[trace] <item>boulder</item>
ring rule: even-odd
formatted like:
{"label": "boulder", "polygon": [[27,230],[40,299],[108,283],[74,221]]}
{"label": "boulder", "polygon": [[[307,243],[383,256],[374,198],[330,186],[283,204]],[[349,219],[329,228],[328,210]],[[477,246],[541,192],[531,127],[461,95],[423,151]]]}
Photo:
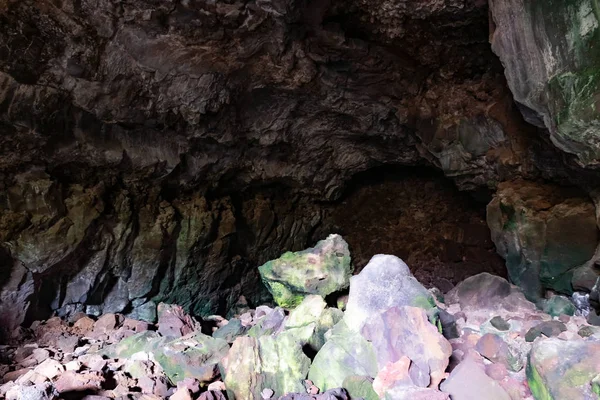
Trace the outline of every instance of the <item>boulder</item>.
{"label": "boulder", "polygon": [[527,367],[527,379],[532,392],[536,399],[597,399],[598,394],[593,383],[595,379],[600,373],[600,342],[594,341],[566,341],[555,338],[548,338],[535,341],[529,355]]}
{"label": "boulder", "polygon": [[375,352],[380,370],[390,364],[395,363],[404,357],[409,360],[411,381],[415,386],[436,388],[444,377],[453,348],[436,327],[429,322],[425,310],[416,307],[404,306],[402,307],[393,307],[382,313],[374,315],[366,322],[361,331],[362,336],[371,343]]}
{"label": "boulder", "polygon": [[537,312],[535,305],[526,299],[521,289],[511,284],[505,279],[501,277],[487,273],[483,273],[469,277],[461,282],[445,295],[447,304],[459,304],[462,310],[472,311],[493,310],[504,312],[514,313],[520,315]]}
{"label": "boulder", "polygon": [[490,400],[512,400],[501,385],[486,374],[482,366],[477,363],[470,357],[467,357],[456,366],[445,381],[441,385],[441,390],[449,394],[453,400],[479,400],[483,399]]}
{"label": "boulder", "polygon": [[302,352],[302,343],[297,342],[294,336],[283,333],[275,336],[262,336],[258,338],[243,336],[236,339],[226,357],[222,359],[220,366],[221,371],[228,394],[229,400],[262,400],[261,393],[265,388],[272,389],[276,397],[289,393],[296,393],[305,391],[303,383],[310,366],[310,359]]}
{"label": "boulder", "polygon": [[316,352],[322,348],[325,342],[325,334],[343,318],[343,312],[336,308],[328,308],[326,303],[322,297],[317,295],[308,295],[298,307],[291,312],[285,322],[284,329],[287,331],[297,331],[308,326],[312,327],[312,334],[306,341],[313,351]]}
{"label": "boulder", "polygon": [[320,390],[326,390],[342,386],[345,379],[351,376],[365,376],[373,378],[377,375],[378,369],[376,354],[372,344],[355,331],[348,328],[343,320],[325,335],[326,341],[324,345],[316,355],[310,368],[308,377]]}
{"label": "boulder", "polygon": [[432,314],[436,311],[435,301],[431,293],[426,289],[414,278],[406,264],[398,257],[391,255],[375,255],[358,275],[351,277],[349,298],[344,317],[344,321],[350,329],[360,332],[365,323],[372,317],[393,307],[410,306],[421,307]]}
{"label": "boulder", "polygon": [[353,271],[348,246],[341,236],[332,234],[326,239],[318,242],[315,247],[295,253],[287,252],[278,259],[270,261],[258,268],[263,281],[273,296],[276,303],[285,308],[293,308],[300,304],[305,296],[309,294],[317,294],[324,297],[332,293],[348,287],[350,277]]}
{"label": "boulder", "polygon": [[578,192],[548,185],[522,181],[501,183],[494,198],[487,207],[487,219],[498,253],[505,259],[508,272],[511,281],[522,288],[528,299],[535,302],[541,299],[545,289],[551,289],[561,293],[569,294],[573,292],[573,270],[589,261],[594,256],[599,238],[594,204],[590,198]]}
{"label": "boulder", "polygon": [[160,341],[152,352],[156,361],[163,369],[165,373],[173,383],[186,378],[195,378],[202,382],[210,382],[218,373],[218,364],[221,359],[226,356],[229,350],[229,346],[226,341],[220,339],[216,339],[201,333],[193,333],[171,341]]}
{"label": "boulder", "polygon": [[141,352],[153,355],[155,361],[160,365],[172,383],[188,378],[195,378],[202,382],[210,382],[218,372],[217,364],[229,352],[229,346],[225,340],[213,338],[198,332],[174,339],[165,338],[152,331],[145,331],[126,338],[119,343],[105,350],[104,353],[111,357],[125,358]]}

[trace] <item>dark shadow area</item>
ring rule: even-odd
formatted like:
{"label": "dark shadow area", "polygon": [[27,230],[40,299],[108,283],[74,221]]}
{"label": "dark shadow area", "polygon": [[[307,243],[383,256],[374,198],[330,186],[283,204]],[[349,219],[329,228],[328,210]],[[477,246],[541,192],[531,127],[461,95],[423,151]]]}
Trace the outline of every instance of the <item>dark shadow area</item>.
{"label": "dark shadow area", "polygon": [[356,271],[360,271],[374,254],[393,254],[403,259],[409,266],[417,278],[426,286],[436,286],[444,292],[469,276],[484,272],[505,276],[504,260],[496,254],[486,221],[486,204],[492,196],[484,191],[477,193],[460,192],[451,180],[435,170],[424,167],[418,168],[406,168],[387,166],[370,170],[356,175],[348,185],[341,201],[327,207],[323,225],[328,233],[339,233],[348,241]]}

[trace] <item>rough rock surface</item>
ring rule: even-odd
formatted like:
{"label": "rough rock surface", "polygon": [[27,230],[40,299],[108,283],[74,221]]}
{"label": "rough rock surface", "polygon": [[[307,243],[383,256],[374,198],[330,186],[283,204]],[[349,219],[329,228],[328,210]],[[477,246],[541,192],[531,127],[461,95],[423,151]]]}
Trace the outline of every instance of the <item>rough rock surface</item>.
{"label": "rough rock surface", "polygon": [[[377,166],[436,166],[465,190],[490,187],[510,176],[537,175],[536,161],[528,160],[529,137],[521,137],[523,122],[515,111],[500,68],[488,45],[488,10],[484,1],[431,1],[412,4],[403,0],[311,2],[290,0],[235,2],[167,2],[135,0],[122,5],[111,2],[9,0],[0,3],[0,188],[1,277],[6,277],[2,304],[24,306],[1,318],[13,325],[49,316],[51,310],[141,314],[160,301],[175,303],[200,316],[231,309],[243,293],[256,306],[266,300],[254,268],[286,251],[301,250],[322,237],[314,235],[319,226],[329,235],[322,201],[339,199],[353,175]],[[535,146],[530,150],[546,164],[547,156]]]}
{"label": "rough rock surface", "polygon": [[600,53],[595,45],[600,34],[600,11],[596,0],[567,1],[557,2],[551,1],[543,2],[532,0],[491,0],[490,5],[493,21],[492,48],[502,61],[505,68],[507,80],[516,101],[523,105],[523,113],[529,121],[547,129],[554,144],[562,150],[575,156],[580,164],[586,166],[597,166],[600,155],[599,139],[600,135],[599,105],[600,79],[598,68]]}
{"label": "rough rock surface", "polygon": [[597,355],[600,350],[600,343],[596,341],[566,341],[553,338],[539,340],[535,342],[531,351],[527,367],[528,382],[534,395],[537,399],[588,398],[593,398],[598,395],[598,387],[597,378],[600,373],[600,362]]}
{"label": "rough rock surface", "polygon": [[268,288],[277,304],[285,308],[294,308],[300,304],[306,295],[312,294],[319,295],[323,298],[330,294],[347,288],[353,271],[348,245],[340,235],[331,235],[327,238],[317,243],[315,247],[295,253],[287,252],[278,259],[270,261],[259,267],[259,272],[263,281]]}
{"label": "rough rock surface", "polygon": [[488,223],[499,254],[506,259],[506,264],[511,281],[523,288],[525,293],[531,300],[536,301],[543,295],[546,288],[572,295],[574,284],[574,277],[587,271],[593,275],[598,275],[594,270],[594,259],[600,236],[597,225],[594,205],[591,200],[575,190],[562,189],[550,186],[519,181],[500,183],[496,196],[488,206]]}
{"label": "rough rock surface", "polygon": [[435,306],[435,301],[433,297],[412,275],[407,265],[398,257],[390,255],[375,255],[360,273],[351,278],[350,292],[344,319],[348,327],[359,332],[370,318],[393,307],[410,306],[422,307],[426,310],[433,310]]}

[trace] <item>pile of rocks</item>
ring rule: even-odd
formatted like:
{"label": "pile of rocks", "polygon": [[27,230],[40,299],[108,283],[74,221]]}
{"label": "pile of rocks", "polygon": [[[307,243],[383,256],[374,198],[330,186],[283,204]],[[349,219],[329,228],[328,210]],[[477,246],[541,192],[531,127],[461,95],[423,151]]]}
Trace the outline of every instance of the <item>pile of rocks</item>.
{"label": "pile of rocks", "polygon": [[[0,374],[3,378],[0,395],[10,399],[84,398],[89,400],[112,399],[192,399],[377,400],[445,400],[589,399],[600,394],[600,328],[589,325],[567,298],[557,296],[548,300],[543,311],[526,299],[521,290],[499,277],[485,273],[469,278],[444,295],[436,290],[427,290],[413,277],[405,263],[395,256],[377,254],[361,272],[352,278],[348,248],[341,237],[333,235],[313,248],[297,253],[288,253],[260,268],[261,274],[279,306],[250,308],[228,320],[217,316],[198,322],[176,305],[159,304],[156,325],[109,313],[95,320],[81,313],[64,320],[56,317],[32,325],[33,340],[17,346],[0,346]],[[336,297],[336,293],[349,286],[349,294]]]}

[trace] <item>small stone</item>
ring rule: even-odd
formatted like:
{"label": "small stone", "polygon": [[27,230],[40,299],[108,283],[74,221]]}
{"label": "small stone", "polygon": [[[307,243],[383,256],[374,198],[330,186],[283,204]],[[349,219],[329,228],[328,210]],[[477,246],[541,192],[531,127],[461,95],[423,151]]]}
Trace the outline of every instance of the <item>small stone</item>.
{"label": "small stone", "polygon": [[64,333],[56,338],[55,343],[56,347],[60,349],[64,353],[73,353],[75,349],[79,343],[79,336]]}
{"label": "small stone", "polygon": [[562,332],[567,330],[565,324],[559,321],[545,321],[535,326],[529,330],[526,334],[525,338],[527,342],[532,342],[538,337],[542,334],[547,337],[551,337],[558,336]]}
{"label": "small stone", "polygon": [[199,396],[197,400],[227,400],[225,396],[222,392],[218,391],[206,391]]}
{"label": "small stone", "polygon": [[11,381],[15,381],[20,377],[32,370],[31,368],[23,368],[18,370],[10,372],[4,375],[3,379],[3,383],[4,383]]}
{"label": "small stone", "polygon": [[76,321],[74,324],[73,329],[77,331],[81,334],[85,336],[86,335],[91,331],[94,325],[95,321],[89,317],[88,316],[84,316]]}
{"label": "small stone", "polygon": [[78,357],[87,353],[91,346],[89,345],[85,345],[83,346],[74,348],[73,354],[77,357]]}
{"label": "small stone", "polygon": [[494,316],[490,321],[491,325],[495,328],[500,331],[508,331],[510,328],[510,323],[509,323],[501,317],[499,316]]}
{"label": "small stone", "polygon": [[572,316],[575,314],[576,308],[574,304],[567,298],[563,296],[555,295],[546,301],[544,305],[544,312],[554,317],[563,314],[570,316]]}
{"label": "small stone", "polygon": [[74,371],[76,372],[80,370],[82,365],[81,362],[77,361],[76,359],[65,364],[65,367],[67,371]]}
{"label": "small stone", "polygon": [[292,309],[301,303],[305,296],[311,294],[317,294],[325,297],[332,293],[348,287],[350,278],[353,270],[348,245],[341,236],[333,234],[318,242],[315,247],[298,252],[287,252],[277,259],[270,261],[259,267],[259,271],[261,278],[273,296],[276,303],[283,308]]}
{"label": "small stone", "polygon": [[34,371],[29,371],[29,372],[24,375],[23,375],[16,380],[15,383],[22,385],[37,384],[41,384],[47,381],[49,379],[48,378]]}
{"label": "small stone", "polygon": [[439,320],[442,327],[442,333],[445,338],[449,340],[458,338],[460,335],[456,324],[456,320],[455,316],[451,314],[444,310],[440,309],[438,313]]}
{"label": "small stone", "polygon": [[210,391],[225,391],[226,389],[226,387],[223,381],[217,381],[210,383],[207,388]]}
{"label": "small stone", "polygon": [[263,400],[267,400],[272,398],[274,394],[274,392],[273,390],[268,388],[264,388],[261,393],[261,397]]}
{"label": "small stone", "polygon": [[107,360],[103,359],[102,355],[96,354],[86,354],[80,357],[79,356],[79,361],[87,368],[92,371],[102,371],[107,364]]}
{"label": "small stone", "polygon": [[192,397],[188,389],[184,387],[180,387],[170,398],[170,400],[192,400]]}
{"label": "small stone", "polygon": [[580,328],[578,332],[579,336],[583,337],[584,338],[589,337],[600,331],[600,328],[594,326],[586,325]]}
{"label": "small stone", "polygon": [[119,324],[119,319],[116,314],[109,313],[103,315],[94,323],[93,330],[93,335],[95,336],[103,334],[116,329]]}
{"label": "small stone", "polygon": [[480,355],[495,363],[501,363],[513,371],[516,372],[520,371],[523,367],[523,363],[519,357],[514,355],[506,342],[498,335],[488,333],[480,338],[475,347]]}
{"label": "small stone", "polygon": [[65,369],[63,365],[57,361],[51,359],[47,359],[39,365],[34,369],[35,372],[40,374],[46,377],[51,380],[62,373]]}

